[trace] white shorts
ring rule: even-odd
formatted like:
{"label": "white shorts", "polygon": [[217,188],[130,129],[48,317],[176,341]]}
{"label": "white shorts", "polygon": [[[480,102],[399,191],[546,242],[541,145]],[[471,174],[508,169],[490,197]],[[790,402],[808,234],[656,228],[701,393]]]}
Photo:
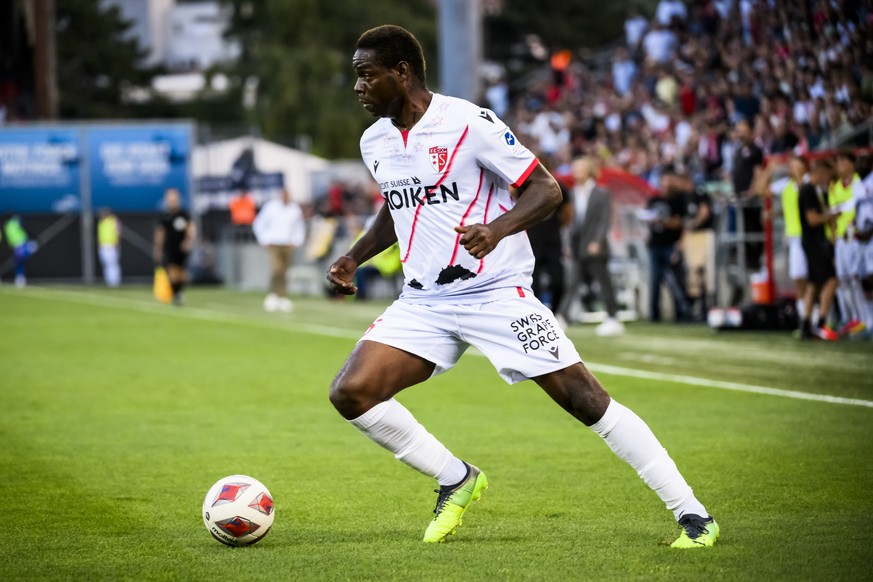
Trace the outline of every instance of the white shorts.
{"label": "white shorts", "polygon": [[789,276],[792,280],[808,278],[808,267],[806,255],[802,246],[802,242],[800,237],[788,237]]}
{"label": "white shorts", "polygon": [[834,258],[836,273],[838,279],[845,279],[857,275],[857,264],[858,246],[857,241],[853,239],[848,241],[842,238],[837,238],[835,243],[834,252]]}
{"label": "white shorts", "polygon": [[873,240],[862,243],[858,242],[856,257],[856,275],[862,278],[873,277]]}
{"label": "white shorts", "polygon": [[486,356],[504,380],[512,384],[568,367],[582,360],[574,346],[561,329],[552,313],[527,289],[507,289],[506,296],[483,303],[454,304],[450,303],[426,305],[397,300],[377,319],[359,341],[368,340],[386,344],[419,356],[435,364],[434,376],[448,371],[455,365],[468,346],[473,345]]}

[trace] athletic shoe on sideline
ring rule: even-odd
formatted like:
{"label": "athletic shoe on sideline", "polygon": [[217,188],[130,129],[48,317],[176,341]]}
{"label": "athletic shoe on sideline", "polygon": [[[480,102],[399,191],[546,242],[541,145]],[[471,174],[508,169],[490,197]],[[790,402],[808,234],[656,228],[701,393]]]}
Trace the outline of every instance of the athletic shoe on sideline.
{"label": "athletic shoe on sideline", "polygon": [[271,312],[276,312],[279,308],[279,297],[275,294],[271,293],[264,299],[263,307],[266,311]]}
{"label": "athletic shoe on sideline", "polygon": [[687,548],[709,547],[713,546],[718,538],[720,533],[719,526],[712,517],[704,518],[698,515],[692,514],[686,514],[679,519],[678,524],[683,530],[681,534],[671,545],[672,548],[689,549]]}
{"label": "athletic shoe on sideline", "polygon": [[458,527],[462,525],[462,516],[472,501],[480,499],[483,491],[488,488],[488,482],[486,476],[477,467],[467,464],[469,471],[467,476],[463,481],[453,488],[442,487],[436,490],[438,497],[434,512],[435,516],[427,528],[422,541],[428,543],[442,543],[449,534],[455,534]]}
{"label": "athletic shoe on sideline", "polygon": [[816,326],[812,331],[815,336],[825,341],[836,341],[839,339],[839,335],[834,331],[826,324],[821,326]]}
{"label": "athletic shoe on sideline", "polygon": [[599,324],[595,330],[595,334],[600,337],[613,337],[622,335],[625,330],[624,325],[616,319],[608,316],[603,322]]}
{"label": "athletic shoe on sideline", "polygon": [[864,327],[863,322],[854,319],[848,321],[839,327],[837,331],[838,335],[843,336],[858,332],[863,331]]}

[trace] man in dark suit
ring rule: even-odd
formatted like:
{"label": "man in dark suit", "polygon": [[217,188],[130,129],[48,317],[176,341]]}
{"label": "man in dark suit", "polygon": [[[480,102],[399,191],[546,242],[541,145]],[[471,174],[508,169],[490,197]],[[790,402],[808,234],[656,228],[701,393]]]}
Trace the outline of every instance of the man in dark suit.
{"label": "man in dark suit", "polygon": [[609,192],[597,185],[596,180],[600,170],[598,160],[586,157],[576,159],[572,164],[572,171],[574,179],[573,200],[574,218],[571,230],[571,247],[577,267],[577,282],[586,279],[597,283],[607,311],[607,317],[596,329],[597,335],[604,336],[622,335],[625,326],[617,319],[618,308],[608,267],[609,255],[609,246],[607,237],[612,221],[612,204]]}

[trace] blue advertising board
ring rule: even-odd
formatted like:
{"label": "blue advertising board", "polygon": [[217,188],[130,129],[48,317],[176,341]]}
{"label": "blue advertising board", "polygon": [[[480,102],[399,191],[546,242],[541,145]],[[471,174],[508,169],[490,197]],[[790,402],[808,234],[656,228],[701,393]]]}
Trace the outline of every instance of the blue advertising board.
{"label": "blue advertising board", "polygon": [[81,130],[65,127],[47,127],[26,128],[11,128],[0,131],[0,212],[64,212],[80,210]]}
{"label": "blue advertising board", "polygon": [[87,129],[86,137],[91,190],[91,200],[94,208],[108,206],[117,211],[152,211],[160,209],[164,191],[168,188],[177,188],[182,195],[183,205],[190,204],[189,174],[191,126],[182,124],[136,125],[93,127]]}
{"label": "blue advertising board", "polygon": [[43,126],[12,128],[0,128],[0,212],[61,212],[80,211],[88,202],[82,198],[83,177],[81,173],[86,171],[90,208],[110,207],[117,211],[155,212],[160,209],[164,191],[168,188],[179,189],[185,206],[190,203],[189,174],[193,126],[186,123],[144,124]]}

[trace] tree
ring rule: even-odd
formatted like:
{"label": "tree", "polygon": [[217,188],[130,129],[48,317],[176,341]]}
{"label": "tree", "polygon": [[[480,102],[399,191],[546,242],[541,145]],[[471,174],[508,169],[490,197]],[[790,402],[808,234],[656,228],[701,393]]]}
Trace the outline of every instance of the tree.
{"label": "tree", "polygon": [[148,87],[156,71],[144,65],[146,53],[128,33],[131,24],[123,19],[119,9],[114,6],[103,8],[99,0],[56,0],[58,65],[57,69],[60,104],[59,109],[62,118],[114,118],[131,116],[134,108],[122,102],[124,89],[128,87]]}
{"label": "tree", "polygon": [[484,23],[486,42],[486,57],[503,63],[511,59],[537,61],[524,44],[528,35],[534,35],[548,52],[565,49],[576,52],[601,48],[619,39],[623,34],[623,24],[628,8],[635,7],[645,13],[654,11],[655,0],[628,0],[609,2],[598,0],[540,0],[533,2],[526,0],[503,0],[502,9],[487,16]]}
{"label": "tree", "polygon": [[[428,63],[435,63],[436,19],[433,4],[427,0],[346,0],[339,2],[316,0],[224,0],[232,7],[233,13],[229,36],[240,40],[242,55],[236,67],[237,85],[243,85],[249,77],[257,79],[257,101],[250,115],[265,137],[282,142],[297,144],[302,137],[311,143],[313,152],[330,158],[357,157],[360,134],[373,120],[360,106],[352,91],[355,80],[351,63],[355,42],[364,30],[385,23],[397,24],[412,30],[423,46]],[[436,67],[431,66],[428,71],[432,82]]]}

